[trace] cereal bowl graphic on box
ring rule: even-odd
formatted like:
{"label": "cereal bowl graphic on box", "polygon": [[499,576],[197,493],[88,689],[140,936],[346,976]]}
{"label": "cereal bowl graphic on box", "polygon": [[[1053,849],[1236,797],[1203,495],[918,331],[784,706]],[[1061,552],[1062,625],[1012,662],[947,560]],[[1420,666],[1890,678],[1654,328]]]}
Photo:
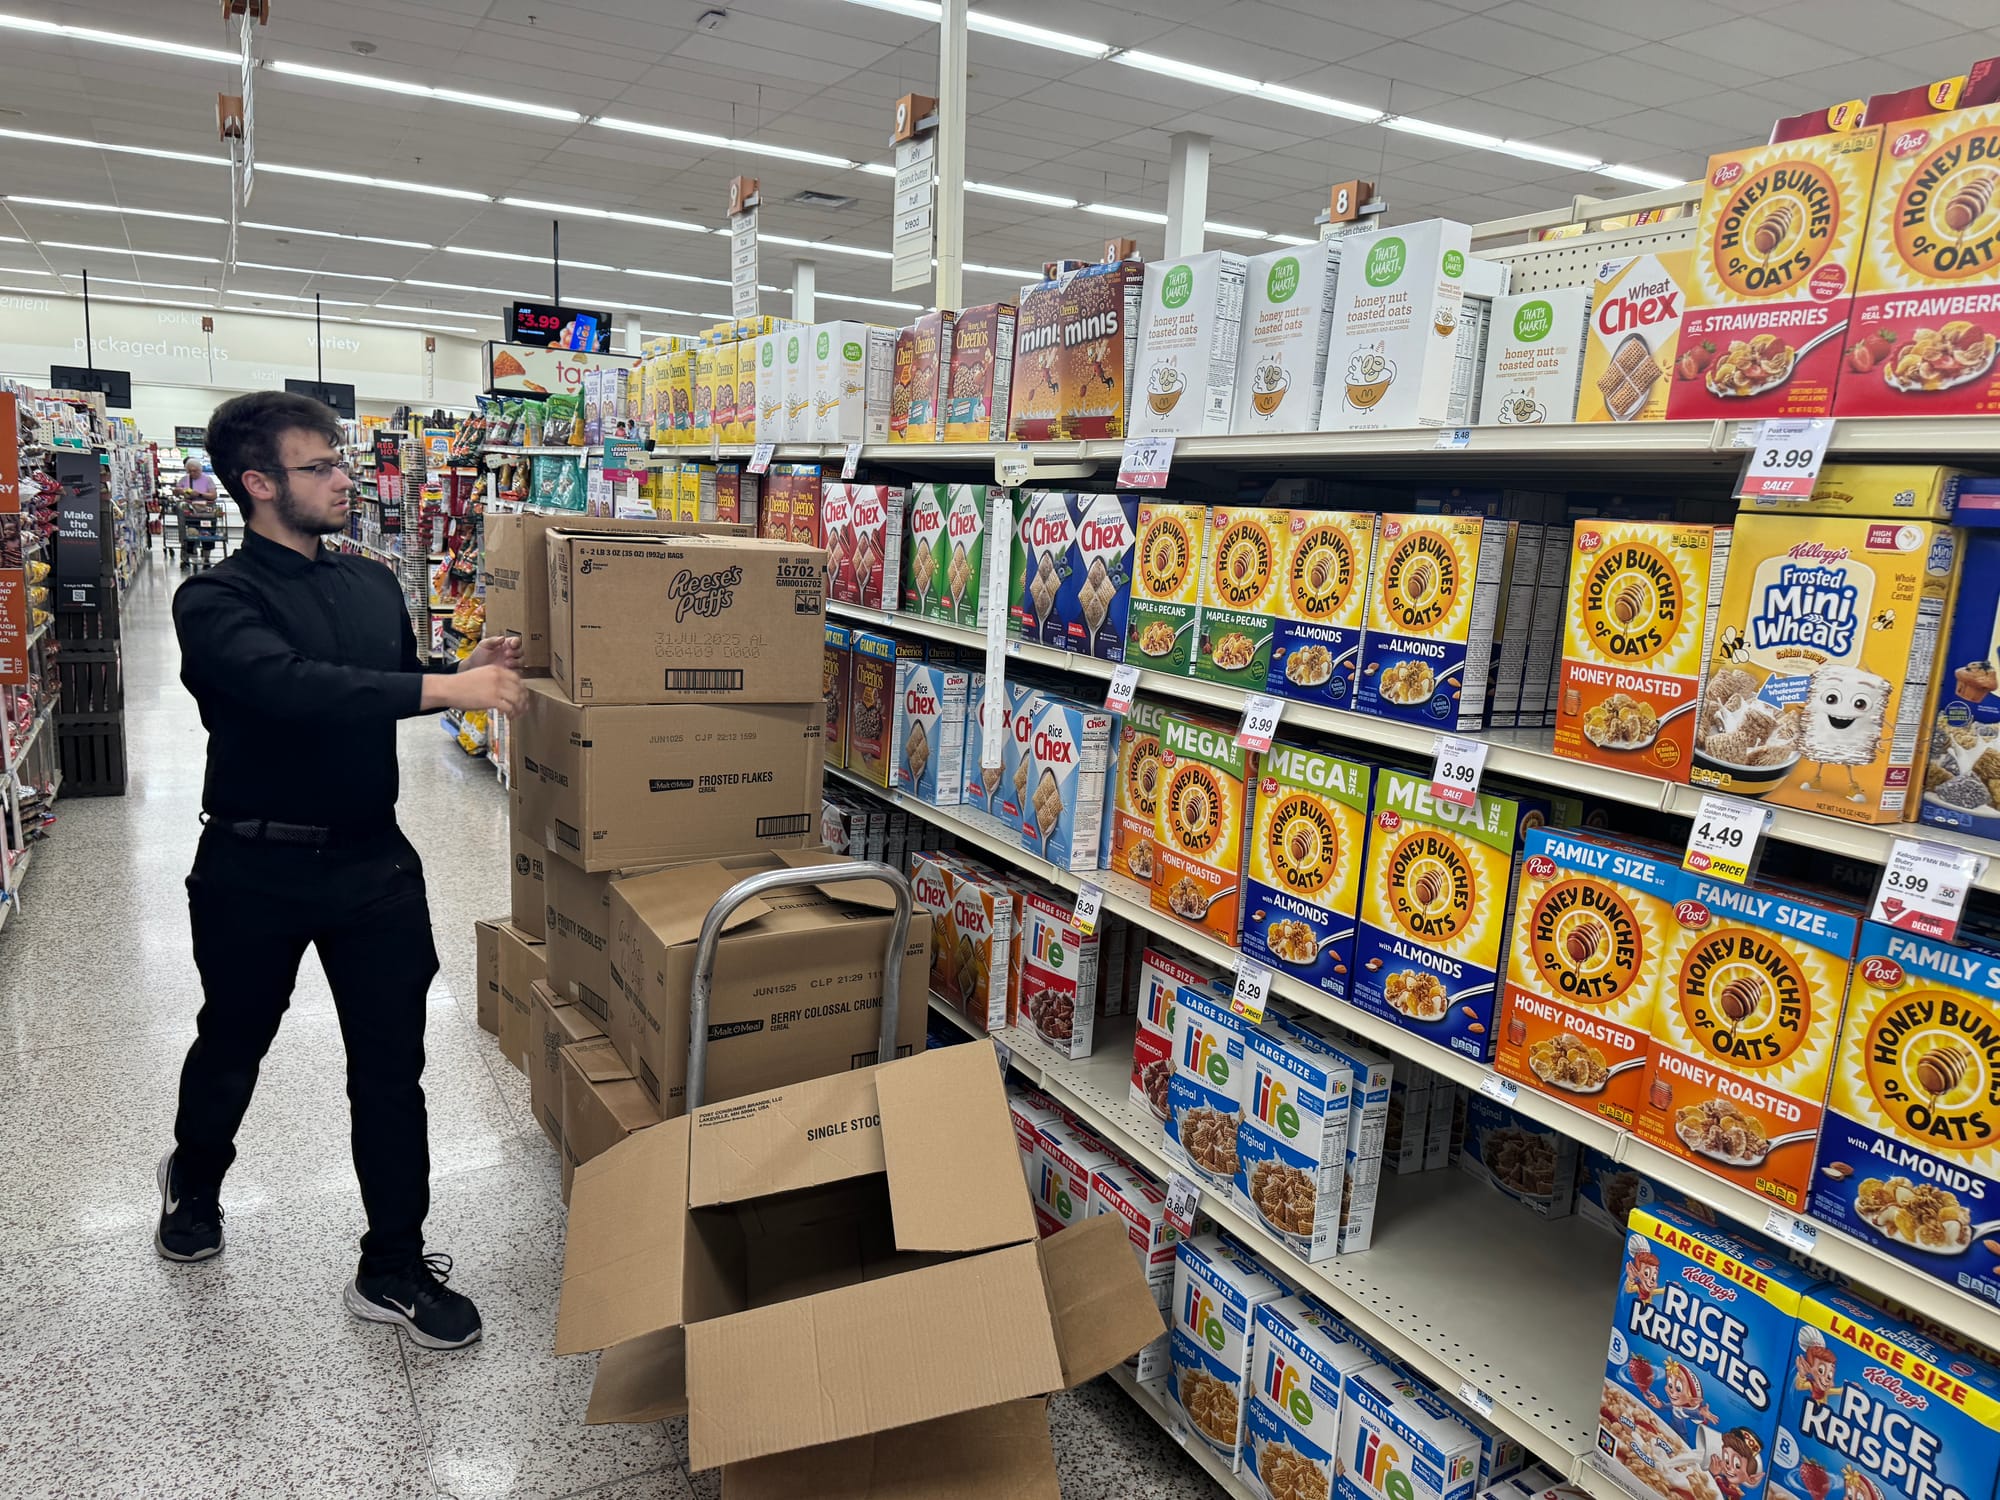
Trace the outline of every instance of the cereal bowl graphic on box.
{"label": "cereal bowl graphic on box", "polygon": [[1357,702],[1360,711],[1439,730],[1483,728],[1490,660],[1513,534],[1512,523],[1478,517],[1412,513],[1382,515],[1368,591]]}
{"label": "cereal bowl graphic on box", "polygon": [[1138,505],[1137,496],[1077,494],[1071,498],[1070,542],[1056,603],[1063,648],[1080,654],[1116,662],[1124,659],[1132,582],[1134,526]]}
{"label": "cereal bowl graphic on box", "polygon": [[1373,1354],[1350,1341],[1337,1319],[1302,1295],[1263,1304],[1256,1312],[1252,1348],[1252,1394],[1245,1412],[1248,1453],[1243,1470],[1258,1492],[1272,1500],[1326,1500],[1331,1495],[1338,1461],[1343,1386],[1347,1373],[1375,1363]]}
{"label": "cereal bowl graphic on box", "polygon": [[1023,845],[1062,870],[1095,870],[1103,827],[1106,774],[1110,763],[1113,716],[1101,709],[1091,709],[1050,696],[1038,701],[1029,732],[1027,770],[1020,812]]}

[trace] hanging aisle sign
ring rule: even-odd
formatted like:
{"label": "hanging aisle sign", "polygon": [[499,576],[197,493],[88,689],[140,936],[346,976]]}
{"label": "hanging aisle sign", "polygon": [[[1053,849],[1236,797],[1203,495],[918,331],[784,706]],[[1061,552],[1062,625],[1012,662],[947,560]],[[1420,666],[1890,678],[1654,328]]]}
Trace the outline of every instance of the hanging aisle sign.
{"label": "hanging aisle sign", "polygon": [[895,106],[894,144],[896,176],[892,212],[892,288],[897,290],[929,283],[933,275],[936,135],[935,126],[936,100],[913,94],[900,97]]}
{"label": "hanging aisle sign", "polygon": [[731,243],[732,316],[739,318],[754,317],[758,312],[758,180],[739,176],[731,180],[729,194],[729,216]]}

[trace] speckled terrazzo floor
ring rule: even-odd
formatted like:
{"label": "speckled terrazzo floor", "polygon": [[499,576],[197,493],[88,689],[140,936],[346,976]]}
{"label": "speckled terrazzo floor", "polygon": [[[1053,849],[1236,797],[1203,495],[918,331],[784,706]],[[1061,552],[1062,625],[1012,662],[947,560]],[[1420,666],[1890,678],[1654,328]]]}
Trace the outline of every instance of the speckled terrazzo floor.
{"label": "speckled terrazzo floor", "polygon": [[[394,1331],[353,1321],[338,1302],[362,1224],[349,1159],[338,1031],[324,978],[311,958],[262,1078],[225,1191],[228,1250],[205,1266],[170,1266],[153,1254],[154,1163],[169,1143],[176,1076],[199,1002],[181,885],[195,840],[205,737],[178,674],[167,603],[174,578],[155,554],[127,602],[128,795],[61,801],[59,827],[35,855],[21,908],[0,933],[0,1493],[12,1500],[137,1500],[270,1496],[298,1500],[586,1496],[609,1500],[667,1500],[720,1493],[714,1474],[689,1478],[680,1424],[588,1429],[581,1422],[591,1364],[550,1355],[564,1230],[556,1158],[528,1114],[527,1085],[474,1025],[472,921],[506,909],[504,801],[484,762],[469,760],[428,720],[404,728],[402,823],[425,857],[443,970],[431,994],[427,1076],[435,1181],[429,1243],[456,1257],[455,1283],[479,1301],[488,1329],[483,1343],[454,1355],[414,1350]],[[1103,1380],[1053,1400],[1050,1413],[1065,1500],[1177,1500],[1220,1493],[1122,1393]]]}

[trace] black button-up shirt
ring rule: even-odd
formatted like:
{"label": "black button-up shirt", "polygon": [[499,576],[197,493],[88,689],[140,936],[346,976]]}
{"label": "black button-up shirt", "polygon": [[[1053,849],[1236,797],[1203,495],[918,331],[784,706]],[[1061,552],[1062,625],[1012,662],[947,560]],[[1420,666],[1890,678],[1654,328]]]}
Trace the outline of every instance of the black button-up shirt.
{"label": "black button-up shirt", "polygon": [[397,794],[396,721],[419,714],[423,674],[407,609],[395,574],[378,562],[322,549],[314,559],[248,531],[240,551],[180,584],[172,607],[182,653],[182,681],[195,698],[210,738],[202,808],[215,819],[260,819],[362,833],[391,824]]}

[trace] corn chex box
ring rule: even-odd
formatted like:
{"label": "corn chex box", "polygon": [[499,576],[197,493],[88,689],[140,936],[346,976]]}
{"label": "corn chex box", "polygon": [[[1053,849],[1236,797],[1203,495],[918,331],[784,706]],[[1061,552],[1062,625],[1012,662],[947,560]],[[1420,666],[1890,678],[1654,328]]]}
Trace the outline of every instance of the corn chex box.
{"label": "corn chex box", "polygon": [[1233,1471],[1238,1466],[1243,1430],[1242,1406],[1247,1394],[1255,1312],[1262,1306],[1285,1296],[1288,1292],[1244,1250],[1216,1233],[1181,1242],[1177,1252],[1173,1299],[1174,1315],[1170,1351],[1169,1395],[1184,1415],[1193,1433],[1228,1462]]}

